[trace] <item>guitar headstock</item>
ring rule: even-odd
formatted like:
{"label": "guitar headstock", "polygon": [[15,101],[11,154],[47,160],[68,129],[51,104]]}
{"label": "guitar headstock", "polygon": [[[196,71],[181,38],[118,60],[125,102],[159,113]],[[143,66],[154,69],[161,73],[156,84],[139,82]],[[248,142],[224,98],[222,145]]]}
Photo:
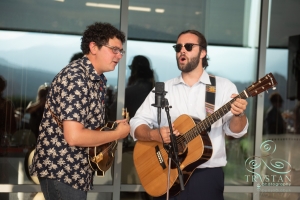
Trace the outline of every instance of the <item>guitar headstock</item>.
{"label": "guitar headstock", "polygon": [[128,113],[127,108],[122,108],[122,115],[123,119],[124,119],[128,120],[126,121],[129,122],[129,111]]}
{"label": "guitar headstock", "polygon": [[270,73],[261,78],[256,82],[254,83],[246,89],[248,95],[253,97],[269,89],[270,88],[276,89],[277,82],[272,73]]}

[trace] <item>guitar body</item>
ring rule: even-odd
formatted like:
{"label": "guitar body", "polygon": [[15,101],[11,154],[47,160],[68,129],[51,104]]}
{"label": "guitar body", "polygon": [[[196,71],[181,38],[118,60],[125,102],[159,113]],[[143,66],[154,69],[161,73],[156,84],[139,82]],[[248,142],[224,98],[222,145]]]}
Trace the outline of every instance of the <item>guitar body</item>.
{"label": "guitar body", "polygon": [[[97,176],[104,176],[106,171],[110,168],[113,163],[115,154],[115,151],[117,147],[117,141],[115,141],[94,147],[90,147],[88,148],[89,154],[89,163],[91,168],[95,171]],[[100,129],[99,128],[96,130],[103,131],[110,131],[115,129],[117,125],[114,121],[114,123],[109,122],[106,126]]]}
{"label": "guitar body", "polygon": [[[167,191],[169,165],[168,152],[164,148],[162,143],[154,142],[147,142],[137,141],[135,145],[133,157],[135,166],[142,185],[149,195],[156,197],[164,195]],[[177,140],[178,150],[178,158],[180,162],[180,168],[183,173],[184,186],[186,184],[196,167],[210,159],[212,152],[212,145],[209,137],[205,131],[186,144],[182,139]],[[178,137],[182,136],[196,125],[195,121],[189,115],[181,115],[173,122],[175,128],[181,133]],[[180,192],[180,183],[178,177],[178,171],[175,165],[171,165],[170,173],[169,192],[170,196],[174,196]]]}
{"label": "guitar body", "polygon": [[[106,171],[112,166],[115,156],[115,152],[117,147],[118,141],[116,140],[111,142],[94,147],[90,147],[88,148],[89,154],[88,158],[89,164],[92,170],[95,171],[97,176],[104,176]],[[104,131],[109,131],[113,130],[117,127],[118,123],[109,121],[103,128],[99,128],[95,130]],[[127,123],[129,120],[129,113],[127,112],[127,108],[123,108],[122,113],[123,118],[127,120]]]}

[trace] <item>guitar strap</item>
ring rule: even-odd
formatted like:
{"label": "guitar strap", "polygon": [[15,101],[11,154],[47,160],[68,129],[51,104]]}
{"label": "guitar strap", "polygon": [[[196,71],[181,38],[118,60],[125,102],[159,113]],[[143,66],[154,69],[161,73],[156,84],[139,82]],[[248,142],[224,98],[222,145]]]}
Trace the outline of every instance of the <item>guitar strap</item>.
{"label": "guitar strap", "polygon": [[46,108],[48,107],[49,110],[53,119],[55,120],[59,127],[59,129],[60,127],[62,131],[63,130],[63,126],[61,121],[59,119],[51,110],[49,102],[48,103],[49,99],[48,101],[47,99]]}
{"label": "guitar strap", "polygon": [[216,81],[215,76],[211,75],[209,75],[210,80],[211,84],[212,85],[207,84],[206,87],[206,98],[205,102],[206,114],[207,116],[211,115],[214,111],[215,98],[216,88]]}

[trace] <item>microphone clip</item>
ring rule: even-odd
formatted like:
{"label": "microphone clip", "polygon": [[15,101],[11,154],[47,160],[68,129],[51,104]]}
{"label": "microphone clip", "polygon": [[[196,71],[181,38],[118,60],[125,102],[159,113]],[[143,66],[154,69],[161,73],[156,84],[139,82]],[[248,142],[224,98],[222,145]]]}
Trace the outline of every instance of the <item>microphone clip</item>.
{"label": "microphone clip", "polygon": [[154,90],[151,92],[155,93],[155,102],[154,104],[150,104],[155,107],[164,109],[166,105],[166,101],[165,98],[164,98],[167,92],[165,91],[160,91],[158,92]]}

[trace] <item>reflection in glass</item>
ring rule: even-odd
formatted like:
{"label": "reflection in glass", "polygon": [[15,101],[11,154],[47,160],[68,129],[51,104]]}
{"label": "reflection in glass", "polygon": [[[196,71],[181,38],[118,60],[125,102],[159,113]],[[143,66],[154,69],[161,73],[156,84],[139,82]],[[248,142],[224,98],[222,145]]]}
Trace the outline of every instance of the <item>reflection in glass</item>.
{"label": "reflection in glass", "polygon": [[236,199],[243,200],[252,200],[252,196],[254,196],[250,193],[225,193],[224,195],[224,199],[227,200],[238,200]]}
{"label": "reflection in glass", "polygon": [[126,199],[135,200],[152,200],[153,198],[146,193],[144,192],[121,192],[120,195],[120,200],[128,200]]}
{"label": "reflection in glass", "polygon": [[[21,200],[44,200],[44,196],[43,195],[41,192],[37,192],[29,193],[17,192],[19,193],[0,193],[0,199],[3,200],[12,200],[16,199]],[[112,198],[112,193],[106,192],[100,192],[96,193],[89,192],[87,195],[87,199],[90,200],[99,200],[97,199],[106,200],[111,200]]]}
{"label": "reflection in glass", "polygon": [[[287,184],[291,186],[299,186],[300,182],[298,178],[300,166],[299,157],[297,152],[300,150],[299,145],[300,135],[295,133],[295,125],[298,123],[295,120],[295,115],[294,111],[296,108],[298,101],[289,99],[287,94],[288,82],[288,64],[289,52],[285,49],[267,49],[266,66],[266,71],[273,73],[278,83],[276,90],[268,94],[265,94],[264,121],[263,135],[262,142],[271,141],[274,145],[276,147],[274,152],[270,155],[262,158],[267,164],[261,166],[261,176],[264,176],[264,184]],[[289,173],[283,174],[278,174],[278,172],[274,171],[272,167],[268,167],[268,165],[275,166],[278,168],[283,161],[286,161],[289,165],[282,165],[282,170],[285,170]],[[273,113],[273,120],[271,124],[267,123],[268,113],[275,109],[274,107],[279,105],[280,106],[277,113]],[[278,159],[282,161],[274,165],[274,159]],[[265,179],[269,177],[277,177],[273,179]],[[272,131],[267,131],[270,126]],[[289,170],[289,166],[290,164],[290,172]]]}
{"label": "reflection in glass", "polygon": [[[291,193],[290,194],[289,189],[275,189],[276,192],[272,192],[272,189],[265,191],[267,192],[262,192],[259,194],[260,200],[283,200],[281,199],[290,200],[299,199],[300,195],[299,193]],[[282,191],[283,192],[278,192],[278,191]]]}
{"label": "reflection in glass", "polygon": [[[1,74],[9,79],[7,89],[5,95],[10,96],[14,99],[14,104],[24,110],[29,103],[36,98],[36,91],[31,88],[37,88],[42,84],[46,82],[50,83],[56,73],[67,64],[72,56],[79,51],[80,36],[56,35],[56,44],[48,43],[48,37],[52,37],[52,34],[23,33],[19,32],[9,32],[17,34],[13,40],[7,39],[5,42],[6,46],[22,49],[20,44],[24,45],[23,49],[18,54],[23,62],[19,63],[11,57],[9,52],[19,52],[14,49],[0,49],[3,53],[0,60]],[[211,59],[207,72],[217,75],[223,76],[233,81],[237,86],[240,92],[253,81],[255,65],[254,57],[257,51],[252,49],[233,47],[228,48],[224,47],[208,46],[208,54]],[[159,43],[135,41],[129,40],[127,46],[127,66],[131,63],[134,55],[145,55],[150,61],[152,69],[155,73],[154,76],[156,81],[164,81],[179,75],[179,71],[176,66],[175,53],[172,47],[173,43]],[[254,127],[249,127],[249,134],[242,138],[234,140],[228,139],[227,146],[228,164],[225,169],[225,180],[226,184],[248,184],[244,177],[246,170],[238,170],[236,168],[243,168],[245,159],[252,154],[253,148],[253,134]],[[117,77],[117,68],[116,70],[105,74],[107,76],[109,86],[112,90],[112,94],[116,93]],[[22,132],[29,129],[27,126],[30,116],[25,112],[20,121]],[[39,37],[43,38],[44,44],[37,48],[34,44],[30,45],[26,43],[33,36],[37,41]],[[14,146],[13,149],[20,151],[23,159],[25,155],[23,151],[29,151],[28,150],[32,146],[28,145],[26,150],[21,146]],[[253,100],[249,98],[249,105],[247,111],[248,118],[252,118]],[[231,61],[230,56],[235,55],[238,51],[240,55],[235,65]],[[132,182],[133,184],[139,181],[136,175],[135,180],[130,181],[127,177],[122,179],[122,183],[127,183]],[[121,168],[126,169],[134,168],[132,164],[126,162],[131,159],[129,154],[129,158],[123,163],[127,165]],[[30,57],[33,54],[39,54],[40,50],[45,53],[31,61]],[[244,75],[240,72],[238,77],[233,73],[234,69],[243,71],[248,70]],[[54,56],[62,59],[52,59],[56,62],[43,62]],[[107,180],[100,183],[111,184],[112,179],[110,176]],[[61,49],[65,48],[64,52],[56,51],[57,48]],[[37,63],[44,63],[44,66],[38,66]],[[127,69],[126,76],[129,77],[129,69]],[[224,70],[224,65],[228,65],[227,70]],[[73,47],[67,51],[65,47]],[[222,58],[219,52],[223,52]],[[107,176],[112,174],[108,171]],[[241,173],[237,175],[236,170]],[[1,31],[2,34],[7,31]],[[46,53],[46,57],[42,56]],[[17,84],[21,88],[16,87]],[[49,51],[45,52],[46,48]],[[18,43],[18,45],[13,44]]]}
{"label": "reflection in glass", "polygon": [[[93,23],[97,20],[101,20],[103,22],[108,22],[112,24],[116,27],[120,27],[120,0],[98,0],[94,3],[87,1],[76,0],[68,1],[62,0],[42,1],[34,0],[30,1],[18,0],[13,1],[0,1],[0,7],[4,8],[0,14],[0,18],[5,19],[5,23],[1,23],[0,28],[8,30],[29,30],[35,32],[62,33],[60,34],[76,34],[81,35],[87,26]],[[41,17],[41,13],[42,13],[45,17]],[[19,13],[16,15],[16,10]],[[32,43],[37,42],[33,40]]]}

